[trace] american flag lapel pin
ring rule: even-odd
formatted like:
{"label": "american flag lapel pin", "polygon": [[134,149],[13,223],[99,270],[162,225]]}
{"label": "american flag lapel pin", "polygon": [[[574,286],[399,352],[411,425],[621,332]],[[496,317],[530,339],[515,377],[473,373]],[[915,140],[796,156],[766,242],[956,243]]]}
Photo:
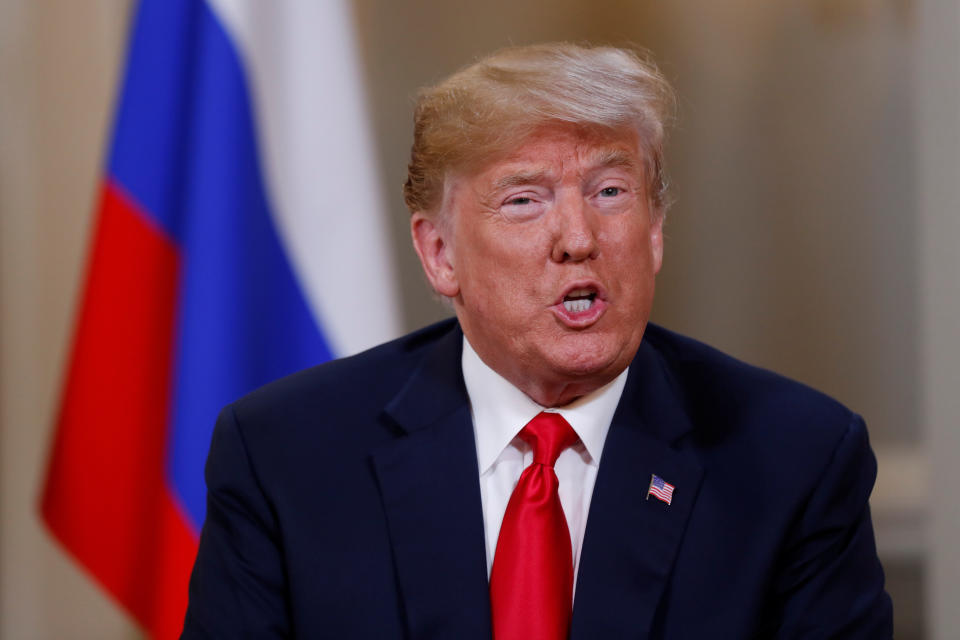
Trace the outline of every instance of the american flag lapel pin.
{"label": "american flag lapel pin", "polygon": [[668,505],[671,505],[672,497],[675,487],[671,484],[666,482],[656,474],[652,474],[651,479],[646,498],[648,500],[651,495],[664,502]]}

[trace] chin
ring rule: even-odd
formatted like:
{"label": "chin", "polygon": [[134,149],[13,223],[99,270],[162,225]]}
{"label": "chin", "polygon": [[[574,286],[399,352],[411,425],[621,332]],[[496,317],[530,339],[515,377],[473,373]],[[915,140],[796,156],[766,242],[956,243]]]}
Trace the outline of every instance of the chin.
{"label": "chin", "polygon": [[[576,340],[566,341],[562,348],[552,353],[551,362],[558,373],[578,380],[595,376],[614,377],[622,371],[629,363],[630,359],[622,357],[623,351],[618,344],[605,340],[583,336]],[[622,358],[623,362],[618,362]]]}

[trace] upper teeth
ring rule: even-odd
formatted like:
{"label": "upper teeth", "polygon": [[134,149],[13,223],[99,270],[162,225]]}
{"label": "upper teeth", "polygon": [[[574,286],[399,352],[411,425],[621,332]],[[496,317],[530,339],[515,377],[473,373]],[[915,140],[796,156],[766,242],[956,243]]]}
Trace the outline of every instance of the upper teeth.
{"label": "upper teeth", "polygon": [[580,298],[582,299],[570,300],[564,300],[563,304],[567,311],[573,313],[579,313],[588,310],[591,306],[593,301],[588,298]]}
{"label": "upper teeth", "polygon": [[591,289],[581,288],[569,292],[565,297],[563,304],[567,311],[573,313],[579,313],[587,310],[592,306],[594,293]]}

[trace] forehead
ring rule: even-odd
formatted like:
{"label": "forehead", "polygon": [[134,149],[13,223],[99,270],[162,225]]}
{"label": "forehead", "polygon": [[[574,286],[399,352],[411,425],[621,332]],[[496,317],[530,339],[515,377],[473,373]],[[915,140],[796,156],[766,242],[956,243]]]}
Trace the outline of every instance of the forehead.
{"label": "forehead", "polygon": [[614,166],[642,173],[643,164],[637,134],[631,130],[612,131],[594,131],[570,125],[550,125],[541,127],[517,141],[513,147],[484,164],[465,173],[462,177],[496,181],[515,173],[520,177],[527,172],[541,172],[552,173],[559,170],[583,172],[605,167]]}

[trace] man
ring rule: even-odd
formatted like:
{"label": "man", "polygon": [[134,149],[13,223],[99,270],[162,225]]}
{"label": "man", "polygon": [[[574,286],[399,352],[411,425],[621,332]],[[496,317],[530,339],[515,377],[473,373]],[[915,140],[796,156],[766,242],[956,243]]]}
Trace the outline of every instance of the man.
{"label": "man", "polygon": [[653,66],[627,51],[560,44],[509,49],[494,54],[422,93],[415,113],[415,136],[405,193],[415,248],[432,288],[452,303],[456,318],[356,356],[326,364],[263,388],[223,410],[207,464],[208,512],[193,577],[184,637],[431,638],[822,638],[890,638],[891,610],[874,544],[867,502],[876,467],[861,418],[819,393],[647,323],[663,252],[663,138],[671,103],[670,89]]}

